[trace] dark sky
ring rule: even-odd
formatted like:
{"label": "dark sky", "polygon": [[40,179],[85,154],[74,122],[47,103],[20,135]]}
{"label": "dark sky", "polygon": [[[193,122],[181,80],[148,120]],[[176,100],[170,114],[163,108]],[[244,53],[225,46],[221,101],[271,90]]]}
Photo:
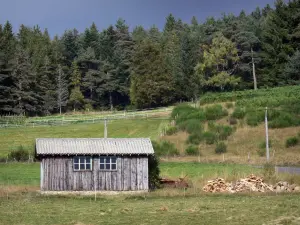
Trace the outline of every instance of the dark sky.
{"label": "dark sky", "polygon": [[52,37],[55,34],[61,34],[67,29],[72,28],[76,28],[81,32],[94,21],[100,31],[111,24],[115,24],[116,20],[120,17],[126,20],[131,29],[137,25],[142,25],[147,28],[154,24],[161,29],[165,22],[165,18],[169,13],[173,13],[176,17],[180,18],[185,22],[189,22],[194,14],[199,21],[203,21],[209,16],[219,17],[223,13],[232,13],[237,14],[243,9],[248,13],[252,11],[258,6],[263,7],[268,3],[273,6],[274,0],[46,0],[2,0],[0,11],[0,23],[3,24],[7,19],[13,24],[15,32],[21,24],[32,26],[37,24],[42,28],[47,28]]}

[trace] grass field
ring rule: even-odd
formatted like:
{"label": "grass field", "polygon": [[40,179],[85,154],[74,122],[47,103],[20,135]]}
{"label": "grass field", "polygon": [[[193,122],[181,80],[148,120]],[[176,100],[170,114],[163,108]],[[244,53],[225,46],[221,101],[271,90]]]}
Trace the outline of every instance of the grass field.
{"label": "grass field", "polygon": [[300,195],[252,195],[248,196],[244,195],[193,195],[166,197],[150,194],[143,196],[129,197],[119,196],[98,198],[95,202],[93,197],[46,197],[33,193],[20,193],[7,197],[0,197],[0,223],[4,225],[21,224],[68,224],[72,225],[99,224],[179,224],[229,224],[233,225],[280,224],[299,224],[300,220]]}
{"label": "grass field", "polygon": [[244,165],[209,164],[174,162],[161,162],[160,167],[162,176],[176,178],[186,176],[196,186],[186,190],[178,189],[161,189],[153,192],[131,196],[120,195],[116,196],[97,196],[96,201],[94,196],[43,196],[36,192],[39,188],[39,163],[18,163],[0,164],[0,224],[72,224],[76,225],[95,224],[234,224],[299,224],[300,218],[300,195],[290,194],[279,195],[271,194],[247,194],[242,195],[216,194],[204,194],[201,190],[202,186],[206,180],[217,177],[223,177],[229,180],[245,176],[251,173],[262,174],[263,170]]}
{"label": "grass field", "polygon": [[[29,150],[33,150],[34,143],[36,138],[45,138],[49,137],[54,138],[61,138],[65,137],[74,138],[96,138],[103,137],[104,133],[104,127],[103,123],[96,123],[94,124],[78,124],[58,126],[38,127],[5,128],[0,129],[0,156],[6,156],[11,150],[15,149],[19,146],[22,145]],[[110,121],[108,124],[108,137],[149,137],[153,139],[157,139],[159,132],[159,127],[163,120],[155,119],[150,119],[148,120],[122,120]]]}

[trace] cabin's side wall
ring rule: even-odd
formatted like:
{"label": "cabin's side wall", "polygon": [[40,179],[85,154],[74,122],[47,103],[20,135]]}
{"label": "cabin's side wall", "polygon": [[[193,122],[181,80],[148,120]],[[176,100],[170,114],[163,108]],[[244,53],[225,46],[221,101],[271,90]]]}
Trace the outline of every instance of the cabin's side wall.
{"label": "cabin's side wall", "polygon": [[144,190],[148,190],[148,157],[144,156],[134,156],[130,157],[117,157],[117,171],[101,171],[99,167],[99,157],[93,157],[93,171],[73,171],[73,157],[46,157],[41,160],[41,191],[101,191],[105,190],[110,191],[125,191]]}

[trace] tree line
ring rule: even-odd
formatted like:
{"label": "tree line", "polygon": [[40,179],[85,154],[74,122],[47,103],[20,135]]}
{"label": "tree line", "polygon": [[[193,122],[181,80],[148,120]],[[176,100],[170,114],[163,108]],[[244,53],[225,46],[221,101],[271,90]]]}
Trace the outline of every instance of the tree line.
{"label": "tree line", "polygon": [[99,31],[94,23],[81,34],[75,29],[65,31],[62,35],[51,38],[47,29],[42,31],[38,26],[28,27],[22,24],[15,35],[9,21],[0,26],[0,114],[24,114],[30,116],[65,112],[69,110],[120,109],[131,107],[141,108],[162,106],[176,102],[197,99],[205,92],[212,92],[263,88],[287,85],[300,84],[300,0],[292,0],[287,3],[282,0],[277,0],[273,9],[268,5],[262,9],[258,8],[248,15],[242,10],[239,15],[224,14],[218,19],[211,17],[200,23],[194,16],[189,24],[185,23],[171,14],[167,16],[164,28],[161,32],[154,24],[149,30],[139,25],[131,33],[124,19],[118,19],[115,25]]}

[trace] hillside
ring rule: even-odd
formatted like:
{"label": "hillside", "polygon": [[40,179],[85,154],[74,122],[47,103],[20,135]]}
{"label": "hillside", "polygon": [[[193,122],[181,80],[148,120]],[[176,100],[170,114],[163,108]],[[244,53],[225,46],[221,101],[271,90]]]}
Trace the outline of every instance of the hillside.
{"label": "hillside", "polygon": [[[162,140],[168,141],[174,144],[181,154],[187,154],[186,149],[190,146],[197,146],[199,150],[186,157],[185,160],[198,161],[221,161],[245,163],[261,163],[265,162],[265,107],[268,107],[268,119],[271,160],[278,164],[300,164],[300,147],[299,143],[300,135],[300,86],[291,86],[271,89],[264,89],[256,91],[244,91],[214,94],[206,94],[200,98],[200,106],[193,107],[186,105],[177,106],[173,111],[171,116],[176,125],[169,127],[168,135],[164,136]],[[223,141],[227,147],[226,154],[215,154],[216,145]]]}

